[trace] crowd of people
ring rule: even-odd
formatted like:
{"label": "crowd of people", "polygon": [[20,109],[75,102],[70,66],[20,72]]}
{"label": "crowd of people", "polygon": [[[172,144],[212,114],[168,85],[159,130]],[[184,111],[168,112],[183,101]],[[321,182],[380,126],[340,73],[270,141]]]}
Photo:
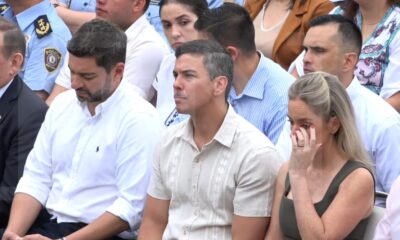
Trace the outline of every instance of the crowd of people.
{"label": "crowd of people", "polygon": [[[191,239],[363,239],[374,208],[385,208],[385,214],[376,227],[374,240],[398,239],[400,232],[400,204],[395,200],[400,191],[400,97],[400,38],[400,2],[395,0],[89,0],[0,0],[0,236],[2,240]],[[387,199],[376,199],[376,192],[389,194]]]}

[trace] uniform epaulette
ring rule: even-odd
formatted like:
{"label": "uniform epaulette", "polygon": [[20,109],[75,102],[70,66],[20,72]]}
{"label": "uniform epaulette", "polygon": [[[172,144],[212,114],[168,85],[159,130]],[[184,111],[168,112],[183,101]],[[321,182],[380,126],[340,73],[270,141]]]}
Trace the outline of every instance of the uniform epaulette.
{"label": "uniform epaulette", "polygon": [[46,36],[52,32],[52,27],[51,29],[50,23],[46,15],[42,15],[35,19],[34,23],[35,27],[35,31],[39,39],[45,36]]}
{"label": "uniform epaulette", "polygon": [[0,4],[0,14],[3,15],[3,14],[9,7],[9,5],[4,3],[5,4]]}

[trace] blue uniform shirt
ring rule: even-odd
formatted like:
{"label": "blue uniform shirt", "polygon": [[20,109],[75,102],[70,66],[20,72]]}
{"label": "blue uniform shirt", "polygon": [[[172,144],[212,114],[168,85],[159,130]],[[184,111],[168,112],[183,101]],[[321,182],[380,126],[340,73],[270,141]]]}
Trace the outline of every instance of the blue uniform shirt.
{"label": "blue uniform shirt", "polygon": [[37,91],[44,90],[50,94],[55,80],[62,65],[67,49],[67,41],[71,38],[71,34],[68,28],[57,14],[53,6],[48,0],[45,0],[37,4],[16,15],[12,11],[11,7],[4,9],[1,14],[4,18],[17,24],[25,35],[27,42],[27,48],[24,67],[19,75],[23,80],[32,90]]}
{"label": "blue uniform shirt", "polygon": [[58,0],[58,2],[65,4],[68,8],[75,11],[90,12],[95,12],[96,4],[96,0]]}

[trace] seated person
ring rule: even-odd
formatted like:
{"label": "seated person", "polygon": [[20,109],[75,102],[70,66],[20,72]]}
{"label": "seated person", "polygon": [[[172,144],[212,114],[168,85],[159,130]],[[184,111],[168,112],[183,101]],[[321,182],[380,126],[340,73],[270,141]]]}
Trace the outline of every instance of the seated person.
{"label": "seated person", "polygon": [[256,46],[254,40],[254,27],[251,19],[245,8],[233,3],[224,3],[221,7],[212,9],[200,16],[194,26],[204,37],[215,40],[228,49],[234,63],[234,75],[232,85],[229,94],[229,101],[236,112],[255,126],[261,131],[275,144],[287,119],[287,90],[295,79],[279,65],[267,58],[260,52],[256,51]]}
{"label": "seated person", "polygon": [[281,65],[284,69],[288,69],[289,66],[302,51],[302,44],[305,33],[308,29],[310,20],[317,16],[324,15],[333,9],[334,5],[328,0],[287,0],[283,1],[279,0],[247,0],[245,6],[253,17],[253,22],[255,30],[255,40],[257,48],[267,57]]}
{"label": "seated person", "polygon": [[400,194],[400,177],[398,177],[396,181],[394,181],[386,202],[386,209],[383,217],[377,225],[375,233],[374,240],[393,240],[397,239],[400,235],[400,206],[399,202]]}
{"label": "seated person", "polygon": [[[356,124],[362,139],[364,146],[373,162],[377,191],[389,192],[391,186],[393,182],[400,174],[400,163],[397,158],[400,154],[400,115],[385,101],[374,93],[363,87],[359,83],[358,78],[354,73],[362,43],[361,33],[357,26],[351,21],[340,15],[327,15],[316,18],[310,22],[310,28],[306,34],[303,45],[306,50],[304,61],[304,71],[307,73],[317,71],[324,71],[337,76],[345,88],[350,98],[354,111],[356,120]],[[290,131],[287,123],[285,129],[280,136],[277,146],[281,153],[288,159],[291,150],[290,139]],[[385,202],[377,201],[378,205],[383,206]]]}
{"label": "seated person", "polygon": [[[28,235],[26,239],[52,239],[65,237],[70,240],[79,239],[109,239],[134,238],[140,224],[150,173],[150,161],[161,129],[161,125],[155,109],[147,102],[139,96],[126,84],[120,84],[123,75],[127,41],[125,33],[107,21],[93,20],[82,26],[68,43],[69,59],[69,67],[71,71],[73,89],[60,95],[52,105],[40,130],[33,149],[28,157],[22,177],[18,184],[12,205],[9,223],[2,239],[9,240]],[[51,219],[35,221],[42,206],[52,215]]]}
{"label": "seated person", "polygon": [[43,121],[47,110],[47,105],[25,85],[18,75],[23,65],[26,50],[25,37],[18,27],[10,23],[4,19],[0,17],[0,137],[1,135],[0,147],[0,228],[6,227],[11,208],[11,204],[18,181],[21,176],[26,159],[30,150],[32,149],[36,136]]}
{"label": "seated person", "polygon": [[150,184],[142,225],[139,232],[139,239],[179,239],[183,238],[200,239],[262,239],[268,227],[276,173],[281,161],[273,145],[260,131],[237,114],[227,102],[227,94],[233,78],[233,64],[229,53],[215,41],[196,40],[185,43],[176,49],[176,64],[174,70],[175,81],[174,89],[177,112],[191,115],[190,119],[170,127],[158,146],[154,158],[152,180]]}
{"label": "seated person", "polygon": [[[27,41],[27,52],[25,60],[24,67],[19,75],[24,82],[44,100],[48,97],[53,88],[55,80],[63,63],[67,51],[66,48],[67,42],[71,36],[70,32],[62,20],[57,14],[54,8],[48,0],[6,0],[7,7],[2,10],[1,14],[4,18],[18,25],[26,37]],[[0,3],[5,1],[0,0]]]}
{"label": "seated person", "polygon": [[[162,36],[164,36],[163,27],[160,14],[161,12],[160,8],[160,4],[163,0],[152,0],[151,2],[150,0],[150,5],[146,13],[147,18],[149,22],[153,25],[158,33]],[[214,8],[220,6],[223,2],[223,0],[205,0],[208,4],[209,8]],[[187,1],[183,1],[187,4],[191,4],[191,0]]]}
{"label": "seated person", "polygon": [[[183,43],[200,38],[198,32],[194,27],[194,24],[200,15],[209,9],[206,0],[162,0],[160,3],[160,13],[163,24],[165,36],[167,37],[170,47],[174,50]],[[157,92],[156,99],[156,107],[165,126],[170,126],[186,119],[189,115],[180,114],[176,111],[174,99],[173,86],[175,79],[173,75],[173,70],[175,66],[175,54],[172,53],[164,58],[161,64],[160,69],[153,84],[153,86]]]}
{"label": "seated person", "polygon": [[[400,10],[400,0],[376,0],[362,1],[348,0],[343,3],[343,8],[339,7],[333,10],[333,14],[342,14],[355,22],[362,33],[362,39],[363,43],[356,69],[355,74],[362,85],[366,87],[384,99],[390,104],[400,113],[400,81],[397,76],[400,71],[400,43]],[[294,76],[300,76],[303,74],[302,55],[300,55],[291,66],[289,70]]]}
{"label": "seated person", "polygon": [[[100,19],[104,19],[112,22],[125,32],[128,38],[128,45],[126,55],[126,60],[123,81],[130,83],[135,90],[144,98],[148,100],[152,99],[155,90],[152,87],[152,83],[159,69],[160,64],[164,56],[168,54],[168,48],[161,36],[157,33],[147,20],[144,14],[149,5],[150,0],[142,0],[138,1],[126,0],[98,0],[96,7],[96,17]],[[71,88],[71,78],[67,63],[62,68],[59,76],[56,80],[56,84],[54,89],[49,98],[46,102],[49,106],[53,100],[58,94]]]}
{"label": "seated person", "polygon": [[266,239],[270,240],[289,239],[362,239],[367,222],[366,220],[372,211],[374,200],[374,179],[370,168],[371,164],[357,131],[350,100],[345,90],[336,77],[318,72],[305,75],[294,82],[289,91],[288,115],[291,123],[291,133],[292,151],[289,161],[282,166],[279,171],[276,186],[270,227]]}

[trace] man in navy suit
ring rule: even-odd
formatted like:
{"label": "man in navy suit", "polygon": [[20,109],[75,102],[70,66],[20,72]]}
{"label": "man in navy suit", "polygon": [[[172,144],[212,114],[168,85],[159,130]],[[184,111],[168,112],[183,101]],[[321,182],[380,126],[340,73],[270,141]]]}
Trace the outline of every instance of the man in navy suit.
{"label": "man in navy suit", "polygon": [[32,148],[37,134],[45,115],[47,108],[46,104],[23,83],[18,74],[23,66],[26,46],[24,34],[14,25],[0,17],[0,227],[6,227],[8,220],[10,210],[15,188],[22,174],[24,165],[28,154]]}

